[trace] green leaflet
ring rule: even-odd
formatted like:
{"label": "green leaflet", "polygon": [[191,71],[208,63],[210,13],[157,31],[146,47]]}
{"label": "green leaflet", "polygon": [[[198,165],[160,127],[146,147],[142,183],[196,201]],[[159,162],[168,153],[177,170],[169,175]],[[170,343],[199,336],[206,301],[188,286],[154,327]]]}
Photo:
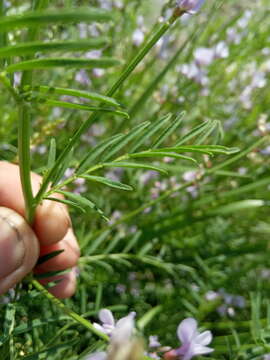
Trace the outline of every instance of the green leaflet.
{"label": "green leaflet", "polygon": [[198,162],[194,159],[190,157],[186,156],[171,152],[159,151],[158,151],[159,149],[155,150],[157,151],[147,151],[133,154],[129,154],[129,158],[135,158],[154,157],[168,157],[185,160],[191,161],[196,163]]}
{"label": "green leaflet", "polygon": [[208,137],[215,131],[219,124],[220,123],[216,120],[212,121],[214,122],[210,122],[209,128],[202,134],[202,136],[195,141],[195,145],[199,145],[205,142]]}
{"label": "green leaflet", "polygon": [[119,141],[124,135],[122,134],[118,134],[106,140],[105,140],[97,145],[97,146],[90,150],[82,160],[78,166],[76,173],[80,174],[85,171],[90,164],[109,147]]}
{"label": "green leaflet", "polygon": [[179,146],[187,142],[193,138],[202,134],[206,133],[212,126],[213,121],[207,121],[194,128],[184,136],[175,144],[175,146]]}
{"label": "green leaflet", "polygon": [[55,138],[52,138],[50,142],[49,154],[48,156],[47,169],[48,169],[52,168],[55,162],[56,156],[56,143]]}
{"label": "green leaflet", "polygon": [[40,103],[49,105],[50,106],[61,107],[70,109],[74,109],[88,111],[94,112],[92,111],[98,112],[113,113],[113,114],[122,116],[125,118],[129,118],[129,115],[125,112],[117,110],[109,109],[100,107],[92,106],[84,104],[80,104],[69,102],[57,100],[48,99],[44,97],[42,97],[35,99],[35,98],[32,100],[28,99],[32,102],[35,103],[36,101]]}
{"label": "green leaflet", "polygon": [[102,57],[104,58],[92,59],[65,58],[57,58],[37,59],[24,61],[14,64],[10,65],[4,69],[5,71],[10,72],[20,71],[24,70],[47,69],[59,67],[76,68],[106,68],[118,65],[120,64],[119,60],[114,58],[110,58]]}
{"label": "green leaflet", "polygon": [[185,112],[181,112],[172,122],[172,123],[167,126],[167,127],[161,134],[158,138],[151,146],[151,148],[158,148],[170,135],[174,133],[177,128],[178,128],[182,121],[184,116],[185,116]]}
{"label": "green leaflet", "polygon": [[37,263],[37,265],[41,265],[42,264],[59,255],[64,252],[64,249],[59,249],[61,250],[58,250],[51,252],[48,254],[44,255],[40,257]]}
{"label": "green leaflet", "polygon": [[[58,182],[63,177],[65,172],[69,165],[72,159],[73,153],[73,148],[72,150],[57,169],[55,169],[51,175],[51,187],[55,186]],[[43,179],[45,182],[47,174]],[[53,166],[52,170],[54,168]],[[48,170],[51,171],[51,169]],[[57,162],[57,159],[56,160]]]}
{"label": "green leaflet", "polygon": [[98,49],[104,47],[109,41],[105,38],[94,38],[92,39],[86,40],[66,41],[42,42],[32,42],[14,45],[0,48],[0,58],[5,57],[19,56],[32,55],[36,54],[38,52],[44,53],[53,52],[67,52],[80,51],[80,52],[92,49]]}
{"label": "green leaflet", "polygon": [[141,124],[130,130],[130,132],[126,135],[124,137],[120,138],[120,141],[111,149],[108,152],[102,159],[104,162],[110,159],[113,155],[117,153],[130,142],[133,140],[137,139],[145,129],[146,128],[150,125],[150,122],[145,122]]}
{"label": "green leaflet", "polygon": [[45,197],[45,199],[61,203],[71,207],[73,207],[78,210],[79,210],[83,213],[86,213],[85,209],[80,206],[75,202],[65,199],[61,199],[53,197]]}
{"label": "green leaflet", "polygon": [[154,307],[149,310],[138,320],[137,325],[140,330],[143,330],[150,322],[154,320],[159,313],[163,310],[163,307],[160,305]]}
{"label": "green leaflet", "polygon": [[217,208],[213,209],[206,213],[208,215],[222,215],[231,214],[231,213],[254,208],[260,207],[268,205],[269,206],[264,200],[254,199],[250,199],[248,200],[238,201],[221,206]]}
{"label": "green leaflet", "polygon": [[63,275],[70,272],[72,270],[70,269],[66,269],[64,270],[60,270],[52,271],[40,274],[35,274],[35,278],[38,279],[43,279],[51,277]]}
{"label": "green leaflet", "polygon": [[43,86],[37,86],[33,87],[27,86],[23,89],[26,91],[32,91],[37,92],[48,95],[65,95],[77,97],[97,101],[113,106],[119,107],[120,105],[115,99],[97,93],[84,91],[75,89],[56,87],[45,86],[41,85]]}
{"label": "green leaflet", "polygon": [[188,146],[180,146],[170,147],[153,150],[151,151],[158,151],[177,152],[192,152],[206,154],[210,155],[215,154],[219,154],[230,155],[239,152],[239,148],[229,148],[224,146],[212,145],[192,145]]}
{"label": "green leaflet", "polygon": [[168,114],[163,117],[162,118],[155,121],[148,127],[147,127],[145,131],[138,140],[130,149],[130,153],[132,153],[136,151],[140,146],[145,144],[145,143],[149,138],[157,133],[167,122],[171,120],[172,116],[172,114]]}
{"label": "green leaflet", "polygon": [[88,8],[65,9],[61,9],[61,11],[50,10],[44,11],[30,12],[19,15],[0,17],[0,32],[25,27],[39,27],[42,25],[46,26],[50,24],[62,23],[94,22],[93,21],[101,22],[108,21],[112,20],[113,16],[112,12],[109,12],[102,9],[93,8],[87,7]]}
{"label": "green leaflet", "polygon": [[95,203],[94,203],[90,200],[80,195],[73,193],[61,190],[54,191],[63,195],[67,198],[71,200],[72,202],[76,203],[83,208],[89,208],[95,211],[101,215],[101,217],[107,221],[108,221],[108,217],[107,219],[103,211],[97,207]]}
{"label": "green leaflet", "polygon": [[108,178],[98,176],[82,175],[81,174],[80,178],[83,178],[87,180],[100,183],[108,186],[114,188],[122,190],[131,191],[134,189],[131,186],[124,184],[120,182],[114,181]]}
{"label": "green leaflet", "polygon": [[112,167],[127,168],[144,169],[156,171],[165,174],[167,174],[167,171],[159,167],[141,163],[128,162],[120,161],[116,161],[118,162],[103,163],[102,166],[105,167]]}

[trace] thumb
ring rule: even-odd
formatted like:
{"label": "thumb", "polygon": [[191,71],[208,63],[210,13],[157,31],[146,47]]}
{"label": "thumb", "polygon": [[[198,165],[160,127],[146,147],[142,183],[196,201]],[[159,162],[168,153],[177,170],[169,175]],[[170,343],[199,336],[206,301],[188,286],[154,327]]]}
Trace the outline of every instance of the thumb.
{"label": "thumb", "polygon": [[39,254],[39,245],[35,234],[23,217],[14,211],[8,208],[0,207],[0,295],[4,293],[25,277],[32,269],[36,264]]}

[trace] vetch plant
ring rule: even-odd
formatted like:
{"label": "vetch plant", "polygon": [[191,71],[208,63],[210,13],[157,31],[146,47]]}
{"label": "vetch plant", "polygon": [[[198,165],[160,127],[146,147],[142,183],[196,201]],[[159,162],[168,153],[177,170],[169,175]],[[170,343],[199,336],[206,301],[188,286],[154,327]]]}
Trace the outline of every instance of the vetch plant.
{"label": "vetch plant", "polygon": [[[10,2],[0,1],[0,289],[11,290],[0,297],[0,359],[105,360],[135,360],[146,359],[189,360],[194,358],[259,360],[269,355],[269,254],[268,198],[269,174],[269,96],[268,92],[269,60],[267,0],[241,3],[176,0],[161,1],[111,0],[79,0],[26,0]],[[6,252],[12,262],[18,240],[28,243],[28,250],[37,249],[28,271],[12,271],[15,280],[6,277]],[[8,221],[3,211],[16,213],[17,222]],[[72,298],[60,301],[75,292],[75,281],[78,287]],[[25,258],[14,265],[25,266]],[[61,209],[61,216],[55,213],[55,208]],[[67,296],[64,287],[71,287]]]}

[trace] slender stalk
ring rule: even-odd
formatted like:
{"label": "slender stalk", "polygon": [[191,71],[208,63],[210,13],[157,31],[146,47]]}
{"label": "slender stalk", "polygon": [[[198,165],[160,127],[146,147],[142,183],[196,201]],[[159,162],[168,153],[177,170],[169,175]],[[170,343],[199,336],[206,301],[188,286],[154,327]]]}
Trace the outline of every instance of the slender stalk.
{"label": "slender stalk", "polygon": [[106,341],[109,341],[109,337],[105,334],[96,329],[91,322],[85,319],[70,309],[58,299],[53,295],[43,286],[37,281],[35,280],[31,280],[32,285],[39,291],[49,300],[53,303],[67,315],[72,318],[76,321],[99,337]]}
{"label": "slender stalk", "polygon": [[179,16],[174,13],[172,17],[167,21],[162,24],[161,26],[149,41],[145,45],[137,55],[130,63],[126,68],[120,77],[108,92],[106,95],[111,96],[121,87],[124,82],[134,70],[147,54],[159,40],[167,31]]}
{"label": "slender stalk", "polygon": [[[18,136],[18,147],[19,161],[20,175],[25,204],[26,219],[30,225],[34,220],[35,211],[36,207],[32,190],[31,181],[31,155],[30,151],[31,129],[31,118],[30,109],[23,100],[20,100],[18,108],[19,113]],[[32,82],[32,71],[24,71],[22,75],[21,86],[22,90],[27,84],[31,86]],[[33,8],[37,10],[43,9],[47,4],[47,0],[38,0],[33,2]],[[34,41],[37,37],[39,29],[37,28],[28,33],[28,41]]]}
{"label": "slender stalk", "polygon": [[20,96],[16,89],[11,85],[10,80],[6,77],[5,73],[0,73],[0,80],[13,97],[18,107],[19,118],[18,125],[18,154],[20,171],[20,175],[21,181],[25,204],[26,218],[30,225],[33,221],[34,216],[34,212],[33,201],[34,201],[31,184],[31,174],[30,151],[30,144],[31,122],[30,118],[29,109],[27,105]]}
{"label": "slender stalk", "polygon": [[[113,96],[131,74],[138,65],[149,52],[158,41],[162,37],[181,14],[175,12],[169,20],[163,23],[160,27],[147,43],[143,47],[139,52],[135,58],[131,60],[131,61],[116,82],[106,94],[106,96]],[[98,114],[95,111],[88,119],[88,120],[81,125],[74,135],[69,141],[67,145],[57,159],[54,165],[51,169],[47,174],[35,199],[36,207],[42,200],[43,196],[47,189],[51,180],[51,176],[53,175],[56,170],[61,164],[65,158],[82,135],[97,118]]]}
{"label": "slender stalk", "polygon": [[33,195],[31,183],[31,172],[30,149],[31,120],[28,107],[22,100],[19,105],[19,113],[18,136],[18,147],[19,163],[21,182],[24,196],[26,216],[27,221],[31,224],[34,220],[34,216]]}
{"label": "slender stalk", "polygon": [[[4,33],[0,33],[0,48],[5,46],[6,40],[6,34]],[[0,16],[4,16],[5,15],[5,11],[4,0],[0,0]],[[0,65],[1,67],[4,66],[5,62],[5,59],[1,59],[0,61]]]}

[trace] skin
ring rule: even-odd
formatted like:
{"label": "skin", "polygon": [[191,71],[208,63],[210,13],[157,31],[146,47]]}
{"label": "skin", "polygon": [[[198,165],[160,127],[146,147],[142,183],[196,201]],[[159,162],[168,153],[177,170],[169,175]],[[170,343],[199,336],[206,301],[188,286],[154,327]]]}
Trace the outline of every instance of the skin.
{"label": "skin", "polygon": [[[54,280],[61,279],[61,282],[49,290],[58,298],[67,298],[74,294],[76,287],[76,273],[75,269],[80,255],[80,249],[72,229],[71,221],[66,205],[46,200],[38,207],[36,213],[34,224],[31,228],[25,220],[25,210],[18,166],[7,162],[0,161],[0,217],[3,225],[3,232],[0,227],[0,246],[5,241],[1,237],[4,232],[4,227],[9,227],[10,232],[14,231],[19,240],[24,244],[25,251],[23,259],[20,263],[14,265],[14,271],[8,274],[3,273],[5,269],[4,262],[5,256],[10,260],[17,250],[16,243],[6,242],[6,247],[2,246],[0,257],[2,256],[2,271],[0,263],[0,294],[4,294],[9,289],[19,282],[29,273],[33,270],[36,273],[42,273],[51,271],[64,270],[69,268],[73,269],[68,273],[59,277],[53,277],[40,281],[44,284]],[[56,250],[64,249],[61,254],[37,267],[35,265],[39,257]],[[31,173],[33,193],[36,194],[40,186],[41,178],[38,174]],[[55,194],[52,196],[61,198],[61,194]]]}

